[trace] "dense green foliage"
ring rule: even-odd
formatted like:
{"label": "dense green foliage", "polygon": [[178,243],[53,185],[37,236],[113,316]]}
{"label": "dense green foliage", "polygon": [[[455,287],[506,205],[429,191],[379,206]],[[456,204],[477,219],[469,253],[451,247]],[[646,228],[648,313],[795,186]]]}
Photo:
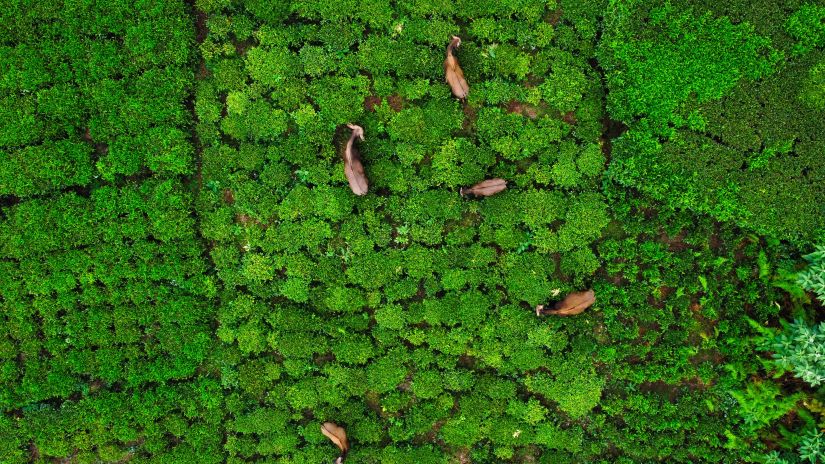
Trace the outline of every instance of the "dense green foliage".
{"label": "dense green foliage", "polygon": [[[825,166],[822,162],[825,107],[825,6],[801,2],[582,0],[291,0],[152,0],[99,2],[49,0],[13,3],[0,12],[0,432],[1,462],[330,463],[338,451],[318,430],[324,420],[344,425],[352,444],[348,463],[819,462],[823,447],[822,327],[811,292],[822,294],[822,244],[825,239]],[[360,145],[371,193],[356,198],[347,185],[340,154],[349,122],[363,126],[367,137]],[[471,88],[466,102],[453,99],[441,69],[445,46],[454,33],[463,39],[456,53]],[[536,317],[533,307],[591,287],[598,301],[577,317]],[[509,180],[508,190],[490,198],[464,199],[457,189],[493,176]]]}
{"label": "dense green foliage", "polygon": [[207,299],[215,293],[192,216],[192,196],[179,175],[194,172],[193,147],[187,134],[191,116],[185,105],[193,80],[193,30],[190,19],[181,1],[78,3],[40,0],[3,8],[0,14],[0,187],[3,203],[0,238],[0,403],[5,414],[0,422],[0,462],[41,461],[72,456],[75,462],[116,462],[137,454],[164,462],[208,462],[195,457],[219,446],[223,438],[209,431],[223,419],[208,393],[219,391],[219,383],[197,374],[213,346],[213,306]]}
{"label": "dense green foliage", "polygon": [[802,321],[795,321],[791,324],[788,324],[784,331],[778,335],[767,340],[767,348],[774,353],[775,363],[779,368],[794,371],[795,376],[815,387],[825,382],[825,321],[817,326],[810,327]]}
{"label": "dense green foliage", "polygon": [[615,142],[609,176],[624,185],[637,187],[673,206],[709,213],[721,220],[730,220],[761,233],[803,243],[822,239],[825,234],[825,167],[822,156],[825,95],[822,88],[825,53],[822,48],[822,8],[793,1],[760,0],[754,5],[749,1],[696,2],[679,1],[651,8],[655,2],[621,1],[610,5],[599,56],[607,72],[610,114],[628,125],[628,131]]}

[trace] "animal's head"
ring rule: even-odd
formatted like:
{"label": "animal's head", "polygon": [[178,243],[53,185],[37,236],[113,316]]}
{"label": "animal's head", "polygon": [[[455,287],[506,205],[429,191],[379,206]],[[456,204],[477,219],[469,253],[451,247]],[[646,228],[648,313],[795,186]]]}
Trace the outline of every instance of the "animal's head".
{"label": "animal's head", "polygon": [[452,36],[451,43],[451,45],[457,48],[461,45],[461,41],[460,37],[456,36]]}
{"label": "animal's head", "polygon": [[351,129],[352,131],[353,136],[359,138],[363,141],[364,139],[364,133],[363,128],[357,125],[351,124],[347,124],[347,127]]}

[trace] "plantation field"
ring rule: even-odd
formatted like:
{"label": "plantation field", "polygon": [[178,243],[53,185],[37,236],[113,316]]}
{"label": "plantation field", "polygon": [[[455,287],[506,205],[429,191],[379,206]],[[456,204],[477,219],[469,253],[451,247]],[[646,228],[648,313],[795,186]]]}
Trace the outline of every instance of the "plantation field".
{"label": "plantation field", "polygon": [[[343,455],[346,463],[824,463],[825,448],[825,2],[793,0],[375,0],[370,2],[311,0],[12,0],[0,16],[0,463],[328,463]],[[366,195],[356,195],[344,167],[349,123],[363,127],[364,139],[355,141],[370,186]],[[593,289],[596,303],[576,315],[538,314],[572,293]],[[470,88],[464,99],[445,80],[445,51],[453,36],[461,40],[452,51]],[[475,197],[461,190],[493,177],[507,180],[506,191]],[[326,421],[344,427],[350,448],[343,452],[321,430]]]}

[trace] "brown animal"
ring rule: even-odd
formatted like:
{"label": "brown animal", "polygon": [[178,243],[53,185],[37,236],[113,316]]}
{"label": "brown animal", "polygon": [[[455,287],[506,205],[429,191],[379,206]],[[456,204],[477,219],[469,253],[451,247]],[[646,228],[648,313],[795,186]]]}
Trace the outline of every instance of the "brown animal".
{"label": "brown animal", "polygon": [[485,180],[469,188],[461,188],[459,193],[463,196],[470,194],[476,196],[491,196],[506,189],[507,185],[505,180],[500,178],[495,178],[486,180]]}
{"label": "brown animal", "polygon": [[460,66],[457,59],[453,54],[454,49],[458,48],[461,44],[461,40],[458,36],[453,36],[446,50],[446,58],[444,62],[444,66],[446,81],[450,85],[452,92],[457,98],[462,99],[466,98],[469,92],[469,87],[464,77],[463,71]]}
{"label": "brown animal", "polygon": [[344,162],[345,174],[353,193],[360,196],[365,195],[368,191],[368,180],[361,162],[360,155],[355,145],[355,139],[358,138],[363,141],[364,139],[364,132],[362,127],[352,124],[346,124],[352,131],[351,136],[347,142],[344,153]]}
{"label": "brown animal", "polygon": [[343,463],[349,449],[349,445],[346,434],[345,429],[332,422],[326,422],[321,425],[321,432],[335,444],[340,449],[342,454],[334,461],[335,464],[339,464]]}
{"label": "brown animal", "polygon": [[536,315],[549,314],[563,316],[570,316],[579,314],[595,303],[595,295],[593,289],[587,291],[570,293],[561,301],[555,304],[552,310],[545,310],[545,305],[536,305]]}

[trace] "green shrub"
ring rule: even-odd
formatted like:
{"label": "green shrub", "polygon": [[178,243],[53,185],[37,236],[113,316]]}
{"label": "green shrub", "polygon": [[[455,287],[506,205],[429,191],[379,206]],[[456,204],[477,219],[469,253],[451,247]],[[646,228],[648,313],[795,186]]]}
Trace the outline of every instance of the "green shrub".
{"label": "green shrub", "polygon": [[375,348],[369,339],[365,336],[353,335],[343,337],[335,343],[333,348],[333,352],[338,360],[343,363],[360,365],[365,363],[375,355]]}
{"label": "green shrub", "polygon": [[565,274],[575,276],[578,282],[585,277],[593,275],[600,267],[601,263],[591,249],[587,248],[581,248],[565,254],[562,257],[560,268]]}
{"label": "green shrub", "polygon": [[390,305],[380,308],[375,311],[375,319],[379,326],[391,329],[399,330],[405,327],[405,316],[403,308],[399,305]]}
{"label": "green shrub", "polygon": [[774,362],[780,369],[793,371],[795,376],[815,387],[825,381],[825,358],[822,351],[825,346],[825,323],[810,326],[800,320],[796,320],[792,323],[784,325],[784,330],[775,336],[768,338],[764,341],[764,348],[773,351]]}
{"label": "green shrub", "polygon": [[811,4],[805,4],[790,17],[787,21],[785,27],[788,33],[795,38],[798,42],[793,49],[793,54],[803,54],[817,47],[822,47],[825,43],[825,26],[823,26],[823,19],[825,19],[825,7]]}
{"label": "green shrub", "polygon": [[0,153],[0,193],[22,197],[40,194],[71,186],[87,186],[91,181],[93,173],[91,161],[92,147],[87,144],[64,140],[54,142],[50,141],[40,145],[26,147],[21,150]]}
{"label": "green shrub", "polygon": [[825,246],[818,246],[815,252],[803,256],[809,263],[807,268],[799,274],[797,281],[804,289],[815,293],[820,301],[825,302]]}
{"label": "green shrub", "polygon": [[778,385],[769,381],[754,383],[749,383],[744,391],[732,391],[731,395],[739,402],[739,412],[748,427],[752,430],[756,430],[784,416],[790,412],[801,398],[801,394],[783,396]]}
{"label": "green shrub", "polygon": [[560,408],[573,418],[579,418],[586,414],[597,405],[601,397],[604,381],[593,370],[581,365],[581,361],[571,360],[562,363],[554,372],[555,378],[544,375],[537,375],[526,379],[525,384],[530,390],[540,394],[549,399],[557,402]]}

